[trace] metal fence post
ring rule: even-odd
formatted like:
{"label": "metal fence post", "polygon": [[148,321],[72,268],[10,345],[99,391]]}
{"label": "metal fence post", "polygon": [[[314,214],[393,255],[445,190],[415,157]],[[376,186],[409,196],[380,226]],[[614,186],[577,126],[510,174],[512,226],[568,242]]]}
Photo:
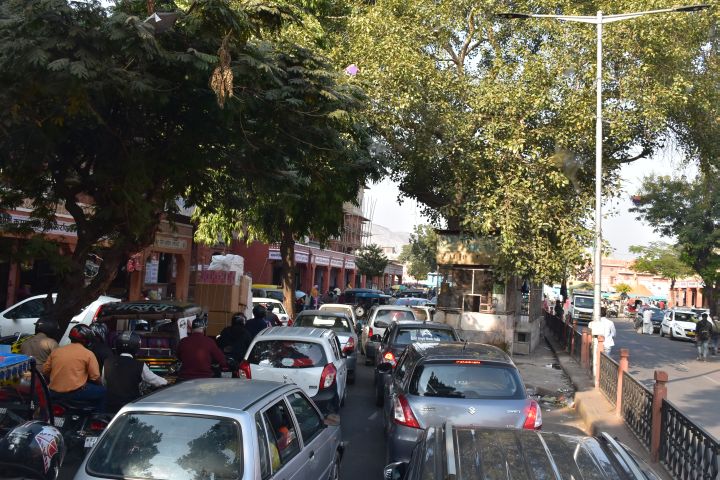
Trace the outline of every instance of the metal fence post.
{"label": "metal fence post", "polygon": [[668,375],[665,371],[655,370],[654,376],[655,383],[653,389],[652,412],[651,433],[650,452],[652,462],[659,462],[660,450],[662,411],[662,405],[667,396],[667,387]]}
{"label": "metal fence post", "polygon": [[620,349],[620,356],[618,372],[617,386],[616,409],[616,413],[620,416],[622,413],[621,407],[622,401],[623,382],[624,372],[628,371],[629,359],[629,350],[624,348]]}
{"label": "metal fence post", "polygon": [[601,359],[600,355],[604,348],[604,336],[598,334],[597,339],[597,347],[594,353],[594,379],[595,387],[597,388],[599,387],[600,371],[600,359]]}
{"label": "metal fence post", "polygon": [[582,332],[581,353],[581,364],[583,368],[588,369],[590,362],[590,342],[591,338],[589,334],[589,328],[583,328]]}

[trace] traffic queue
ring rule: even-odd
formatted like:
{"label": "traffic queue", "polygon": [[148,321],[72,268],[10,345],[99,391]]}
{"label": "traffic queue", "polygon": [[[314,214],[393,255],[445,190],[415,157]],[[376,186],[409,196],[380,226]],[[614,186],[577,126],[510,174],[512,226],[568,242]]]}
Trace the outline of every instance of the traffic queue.
{"label": "traffic queue", "polygon": [[[520,431],[537,432],[543,425],[541,408],[529,394],[510,355],[498,347],[467,341],[454,327],[432,321],[432,304],[385,299],[372,291],[352,293],[353,304],[324,304],[281,322],[267,301],[256,299],[250,320],[238,313],[217,337],[206,336],[207,318],[198,305],[159,301],[117,302],[104,305],[90,325],[79,324],[71,327],[68,346],[52,345],[58,326],[43,318],[36,322],[36,334],[15,347],[26,353],[0,355],[0,471],[24,478],[56,479],[63,462],[80,462],[75,478],[234,479],[290,478],[315,480],[338,479],[345,448],[340,429],[342,409],[359,368],[373,368],[375,397],[383,418],[388,466],[372,476],[390,479],[441,478],[509,478],[529,467],[528,452],[541,453],[535,446],[544,444],[543,472],[563,472],[580,479],[588,468],[619,468],[621,477],[654,478],[622,447],[588,450],[576,461],[568,461],[579,445],[590,444],[588,439],[544,433],[542,437],[521,435]],[[418,460],[433,458],[436,439],[457,428],[459,433],[443,443],[462,442],[465,434],[484,441],[458,443],[458,451],[447,451],[437,465]],[[496,477],[490,468],[482,477],[481,450],[513,469]],[[469,454],[475,458],[474,469],[457,474]],[[598,438],[596,444],[613,440]]]}

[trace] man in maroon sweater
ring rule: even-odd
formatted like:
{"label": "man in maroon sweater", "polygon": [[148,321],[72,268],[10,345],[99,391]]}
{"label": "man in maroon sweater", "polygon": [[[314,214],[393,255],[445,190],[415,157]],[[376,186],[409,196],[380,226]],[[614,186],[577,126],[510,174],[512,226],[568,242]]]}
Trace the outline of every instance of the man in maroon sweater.
{"label": "man in maroon sweater", "polygon": [[197,316],[192,322],[192,333],[179,342],[176,354],[178,358],[182,363],[178,376],[178,380],[187,380],[201,378],[212,378],[214,374],[211,366],[213,362],[219,364],[222,369],[227,369],[228,366],[223,353],[212,338],[205,336],[205,331],[206,323],[204,317]]}

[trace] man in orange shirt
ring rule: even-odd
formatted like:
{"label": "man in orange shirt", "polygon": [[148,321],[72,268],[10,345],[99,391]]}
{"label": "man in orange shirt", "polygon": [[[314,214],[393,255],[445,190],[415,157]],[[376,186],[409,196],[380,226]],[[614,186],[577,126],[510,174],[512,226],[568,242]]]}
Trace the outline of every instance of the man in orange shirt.
{"label": "man in orange shirt", "polygon": [[79,324],[72,328],[69,334],[70,344],[53,350],[46,362],[43,369],[43,373],[50,378],[49,385],[51,395],[54,399],[61,400],[65,399],[85,402],[95,405],[96,411],[100,412],[104,411],[106,390],[100,383],[100,369],[95,355],[86,347],[93,337],[92,331],[85,324]]}

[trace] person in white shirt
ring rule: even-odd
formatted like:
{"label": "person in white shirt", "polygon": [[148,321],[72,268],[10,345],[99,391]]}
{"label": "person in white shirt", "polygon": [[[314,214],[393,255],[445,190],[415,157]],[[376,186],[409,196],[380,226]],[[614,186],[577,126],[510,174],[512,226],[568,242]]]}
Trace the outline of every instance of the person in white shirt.
{"label": "person in white shirt", "polygon": [[600,318],[600,322],[599,335],[604,335],[604,352],[606,355],[610,355],[612,348],[615,344],[614,339],[616,335],[616,329],[613,321],[609,320],[607,317],[603,316]]}

